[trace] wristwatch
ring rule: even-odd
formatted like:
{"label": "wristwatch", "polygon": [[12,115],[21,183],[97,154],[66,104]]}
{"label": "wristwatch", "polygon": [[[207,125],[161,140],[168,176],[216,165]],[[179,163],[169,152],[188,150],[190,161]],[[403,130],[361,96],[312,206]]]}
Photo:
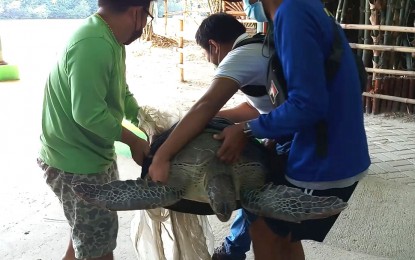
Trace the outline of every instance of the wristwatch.
{"label": "wristwatch", "polygon": [[243,131],[246,136],[246,137],[250,138],[254,136],[253,135],[252,130],[250,126],[249,121],[248,121],[244,123],[244,126]]}

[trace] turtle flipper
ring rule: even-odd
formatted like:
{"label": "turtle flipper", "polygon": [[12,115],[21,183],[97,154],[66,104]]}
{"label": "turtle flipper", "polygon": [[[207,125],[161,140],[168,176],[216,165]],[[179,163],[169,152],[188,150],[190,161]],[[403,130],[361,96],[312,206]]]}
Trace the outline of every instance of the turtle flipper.
{"label": "turtle flipper", "polygon": [[102,185],[82,183],[75,184],[73,188],[76,194],[83,199],[88,202],[113,211],[135,210],[150,209],[172,205],[181,199],[182,192],[180,189],[168,187],[168,186],[140,179],[136,179],[138,180],[114,181]]}
{"label": "turtle flipper", "polygon": [[325,218],[334,215],[338,214],[347,207],[347,203],[335,196],[327,197],[321,197],[309,195],[306,194],[299,189],[289,187],[282,185],[277,185],[269,184],[257,189],[245,192],[241,192],[241,202],[243,207],[247,210],[257,215],[292,222],[300,222],[305,220]]}

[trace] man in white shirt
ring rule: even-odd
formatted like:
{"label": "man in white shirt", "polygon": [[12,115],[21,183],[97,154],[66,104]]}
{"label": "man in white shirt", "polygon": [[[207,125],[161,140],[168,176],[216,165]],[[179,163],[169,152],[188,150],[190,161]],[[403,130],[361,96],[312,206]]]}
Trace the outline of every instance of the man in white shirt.
{"label": "man in white shirt", "polygon": [[[246,100],[235,107],[228,109],[223,109],[217,113],[217,116],[225,117],[236,123],[242,122],[256,118],[261,114],[265,114],[269,112],[274,108],[266,91],[267,76],[270,51],[266,45],[259,43],[252,43],[244,45],[242,42],[250,37],[246,32],[246,28],[233,17],[222,13],[212,15],[203,21],[196,34],[196,42],[204,49],[208,61],[217,65],[212,83],[207,93],[211,93],[207,97],[211,96],[215,97],[219,100],[229,100],[239,89],[245,94]],[[212,259],[245,259],[245,253],[250,250],[251,240],[248,231],[249,224],[246,219],[242,210],[238,210],[237,214],[231,227],[231,234],[225,238],[225,240],[220,247],[216,248]]]}

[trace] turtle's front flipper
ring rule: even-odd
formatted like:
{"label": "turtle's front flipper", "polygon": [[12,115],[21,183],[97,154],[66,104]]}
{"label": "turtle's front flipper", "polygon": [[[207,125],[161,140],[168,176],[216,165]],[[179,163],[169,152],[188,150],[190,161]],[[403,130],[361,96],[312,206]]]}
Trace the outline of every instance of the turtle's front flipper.
{"label": "turtle's front flipper", "polygon": [[135,210],[150,209],[172,205],[181,199],[182,191],[176,188],[172,188],[165,185],[159,184],[141,179],[136,180],[116,181],[101,185],[82,183],[74,185],[74,190],[77,195],[86,201],[104,208],[114,211]]}
{"label": "turtle's front flipper", "polygon": [[339,213],[347,207],[347,203],[335,196],[327,197],[321,197],[309,195],[306,194],[299,189],[289,187],[282,185],[274,185],[270,184],[262,187],[262,188],[249,191],[241,192],[241,202],[243,207],[247,210],[257,215],[277,219],[293,222],[300,222],[305,220],[325,218]]}

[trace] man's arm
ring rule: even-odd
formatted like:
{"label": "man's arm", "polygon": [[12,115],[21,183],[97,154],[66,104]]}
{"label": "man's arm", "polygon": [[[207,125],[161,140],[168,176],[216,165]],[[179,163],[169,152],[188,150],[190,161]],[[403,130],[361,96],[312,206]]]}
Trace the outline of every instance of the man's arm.
{"label": "man's arm", "polygon": [[228,119],[235,123],[238,123],[250,120],[256,118],[260,115],[257,109],[247,102],[244,102],[232,108],[227,109],[223,109],[218,112],[216,116],[221,117],[227,118]]}
{"label": "man's arm", "polygon": [[138,137],[132,132],[126,128],[122,126],[121,142],[127,144],[130,148],[133,160],[139,165],[141,166],[143,161],[144,157],[148,155],[150,150],[149,143],[146,141]]}
{"label": "man's arm", "polygon": [[140,108],[139,107],[138,103],[135,98],[133,94],[130,91],[128,85],[126,85],[126,89],[125,106],[125,118],[129,121],[136,126],[138,126],[139,121],[138,120],[138,112]]}

